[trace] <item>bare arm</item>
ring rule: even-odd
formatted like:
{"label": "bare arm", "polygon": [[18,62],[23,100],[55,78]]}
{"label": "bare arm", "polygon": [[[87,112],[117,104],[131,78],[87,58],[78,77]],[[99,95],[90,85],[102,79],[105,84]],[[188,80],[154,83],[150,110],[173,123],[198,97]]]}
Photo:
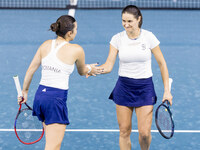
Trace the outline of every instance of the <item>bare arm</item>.
{"label": "bare arm", "polygon": [[26,73],[24,80],[23,89],[24,91],[28,90],[33,76],[35,72],[39,67],[41,63],[40,49],[39,48],[35,55]]}
{"label": "bare arm", "polygon": [[90,70],[86,67],[85,62],[85,54],[83,49],[81,48],[83,47],[77,47],[78,51],[76,63],[77,69],[79,74],[82,75],[86,75],[86,73]]}
{"label": "bare arm", "polygon": [[167,101],[168,99],[170,103],[172,106],[172,97],[169,87],[169,75],[167,65],[162,53],[159,46],[156,46],[156,47],[152,49],[152,53],[153,53],[156,60],[160,68],[162,78],[164,86],[164,90],[163,101],[167,99]]}
{"label": "bare arm", "polygon": [[[77,45],[76,48],[77,46],[77,52],[78,50],[77,55],[77,57],[76,64],[78,72],[80,75],[85,75],[87,74],[89,70],[92,71],[89,73],[92,75],[100,74],[102,72],[102,68],[98,67],[95,66],[99,64],[90,64],[89,67],[86,63],[85,65],[85,54],[83,48]],[[91,70],[89,68],[91,67]]]}
{"label": "bare arm", "polygon": [[[27,97],[30,84],[32,80],[32,78],[35,72],[39,67],[41,63],[41,56],[40,52],[41,50],[41,46],[37,51],[27,71],[24,79],[23,88],[22,92],[24,100],[23,102],[26,102],[27,101]],[[19,98],[18,101],[20,101],[23,99]]]}
{"label": "bare arm", "polygon": [[101,73],[103,74],[110,73],[112,70],[115,63],[118,52],[119,51],[110,44],[110,49],[109,54],[105,63],[99,67],[103,67],[104,68],[104,72]]}

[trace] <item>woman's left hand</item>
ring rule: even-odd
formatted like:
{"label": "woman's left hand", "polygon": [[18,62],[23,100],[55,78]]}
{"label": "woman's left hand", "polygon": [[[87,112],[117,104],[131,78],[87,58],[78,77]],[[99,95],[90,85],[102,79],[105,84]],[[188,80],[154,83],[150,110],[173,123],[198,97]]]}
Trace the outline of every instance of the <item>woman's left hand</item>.
{"label": "woman's left hand", "polygon": [[171,92],[164,92],[162,103],[163,102],[167,100],[169,101],[170,105],[172,105],[172,101],[173,97],[171,94]]}

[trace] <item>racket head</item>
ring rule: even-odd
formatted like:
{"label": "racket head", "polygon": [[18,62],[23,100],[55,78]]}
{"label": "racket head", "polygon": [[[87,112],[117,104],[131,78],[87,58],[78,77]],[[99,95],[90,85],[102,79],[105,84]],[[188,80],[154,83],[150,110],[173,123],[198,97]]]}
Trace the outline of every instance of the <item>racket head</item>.
{"label": "racket head", "polygon": [[25,105],[28,107],[21,109],[22,105],[21,103],[20,106],[19,110],[15,119],[14,127],[15,133],[20,142],[21,142],[28,145],[33,144],[41,140],[44,134],[44,129],[41,121],[39,121],[37,117],[32,115],[32,108],[25,103]]}
{"label": "racket head", "polygon": [[169,104],[166,105],[164,101],[163,103],[158,106],[156,110],[155,117],[155,121],[157,128],[159,132],[164,138],[169,139],[173,137],[174,131],[174,123],[171,111],[170,112]]}

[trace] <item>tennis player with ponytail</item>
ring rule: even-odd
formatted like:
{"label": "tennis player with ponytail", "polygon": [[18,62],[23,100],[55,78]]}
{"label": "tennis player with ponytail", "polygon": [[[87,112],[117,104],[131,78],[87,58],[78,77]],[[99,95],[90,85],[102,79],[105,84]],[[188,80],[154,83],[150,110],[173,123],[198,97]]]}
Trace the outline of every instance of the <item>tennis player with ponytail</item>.
{"label": "tennis player with ponytail", "polygon": [[109,98],[115,102],[118,122],[120,131],[120,135],[119,140],[120,150],[131,150],[131,142],[130,137],[132,126],[132,116],[134,109],[137,117],[138,128],[139,134],[139,141],[141,150],[149,150],[150,145],[151,141],[151,129],[153,110],[153,106],[157,100],[156,94],[154,88],[152,77],[151,60],[151,55],[153,54],[159,65],[163,81],[164,87],[163,101],[167,98],[172,105],[172,96],[169,89],[169,76],[167,67],[166,63],[159,46],[160,43],[153,33],[149,31],[145,30],[141,28],[142,24],[142,15],[140,11],[137,7],[133,5],[129,5],[122,10],[122,24],[125,30],[113,36],[110,42],[110,49],[108,57],[105,63],[100,67],[104,67],[104,73],[110,73],[114,65],[117,55],[119,55],[119,77],[115,87],[112,92]]}
{"label": "tennis player with ponytail", "polygon": [[[23,102],[26,102],[30,84],[33,76],[35,72],[41,64],[42,71],[42,75],[40,83],[37,92],[36,91],[33,107],[33,115],[37,116],[43,123],[45,130],[46,141],[45,150],[59,150],[64,136],[66,125],[70,124],[69,123],[68,116],[68,112],[66,103],[67,99],[69,78],[74,69],[74,64],[76,64],[77,70],[80,75],[85,75],[89,73],[91,75],[95,75],[100,73],[103,71],[100,67],[96,67],[97,64],[85,65],[85,56],[84,51],[82,47],[76,44],[71,44],[70,41],[74,40],[77,33],[77,24],[76,20],[72,16],[65,15],[58,18],[57,21],[50,26],[51,30],[57,34],[57,38],[53,40],[47,40],[40,46],[35,55],[26,73],[24,80],[22,93],[24,98]],[[18,101],[23,101],[19,96]]]}

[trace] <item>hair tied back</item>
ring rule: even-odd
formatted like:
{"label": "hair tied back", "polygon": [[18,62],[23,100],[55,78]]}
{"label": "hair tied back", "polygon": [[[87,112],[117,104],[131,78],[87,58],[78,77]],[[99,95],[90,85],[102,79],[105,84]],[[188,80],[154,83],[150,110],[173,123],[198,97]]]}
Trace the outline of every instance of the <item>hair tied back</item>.
{"label": "hair tied back", "polygon": [[56,21],[56,23],[51,24],[50,29],[54,32],[58,31],[59,29],[59,25]]}

